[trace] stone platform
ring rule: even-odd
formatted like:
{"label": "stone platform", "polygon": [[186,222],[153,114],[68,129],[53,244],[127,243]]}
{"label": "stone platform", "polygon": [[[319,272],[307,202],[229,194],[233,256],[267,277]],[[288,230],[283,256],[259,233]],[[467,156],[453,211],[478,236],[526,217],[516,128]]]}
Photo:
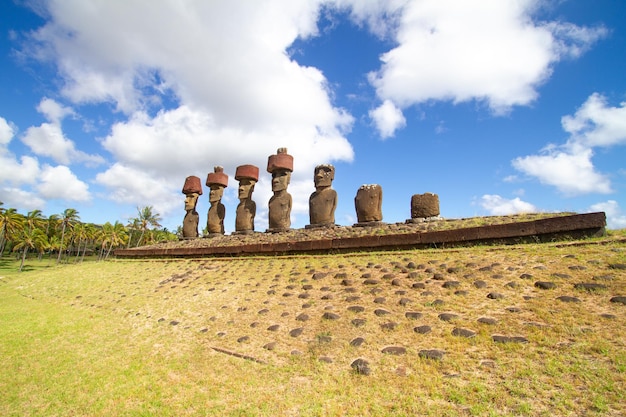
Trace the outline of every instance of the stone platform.
{"label": "stone platform", "polygon": [[[165,243],[129,249],[119,249],[114,252],[117,258],[156,258],[183,257],[192,258],[213,257],[264,256],[298,254],[325,254],[380,250],[400,250],[426,248],[462,246],[481,244],[512,244],[532,242],[544,242],[598,236],[605,234],[606,216],[604,212],[583,214],[557,214],[537,218],[533,220],[519,221],[525,217],[507,216],[497,224],[490,224],[489,218],[463,219],[454,221],[447,220],[448,228],[438,226],[428,227],[413,225],[375,227],[357,234],[352,233],[352,228],[339,226],[335,228],[316,232],[298,230],[277,234],[258,233],[244,236],[231,235],[210,239],[199,239]],[[467,224],[480,223],[484,219],[482,226],[462,227]]]}

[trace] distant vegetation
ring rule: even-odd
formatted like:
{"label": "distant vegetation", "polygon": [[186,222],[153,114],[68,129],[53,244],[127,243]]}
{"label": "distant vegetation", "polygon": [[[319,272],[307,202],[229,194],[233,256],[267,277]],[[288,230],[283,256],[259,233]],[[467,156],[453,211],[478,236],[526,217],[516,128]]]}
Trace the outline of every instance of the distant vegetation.
{"label": "distant vegetation", "polygon": [[20,213],[14,208],[4,208],[0,201],[0,255],[4,256],[13,253],[22,260],[18,269],[22,270],[24,263],[29,256],[36,256],[41,260],[45,254],[51,258],[56,257],[56,263],[73,261],[82,262],[86,256],[96,256],[98,260],[107,259],[114,248],[131,247],[177,239],[177,235],[160,226],[160,214],[153,212],[152,206],[137,207],[138,215],[126,224],[117,221],[113,224],[107,222],[102,225],[81,222],[79,212],[72,208],[65,209],[63,213],[45,216],[41,210],[33,210],[24,215]]}

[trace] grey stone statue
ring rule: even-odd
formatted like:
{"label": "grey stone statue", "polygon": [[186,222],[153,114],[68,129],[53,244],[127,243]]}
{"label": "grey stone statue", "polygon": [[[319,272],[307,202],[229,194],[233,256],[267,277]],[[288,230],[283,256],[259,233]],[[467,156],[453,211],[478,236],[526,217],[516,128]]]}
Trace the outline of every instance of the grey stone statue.
{"label": "grey stone statue", "polygon": [[272,190],[274,194],[269,201],[269,225],[268,232],[280,232],[289,230],[291,223],[290,216],[292,205],[292,197],[287,191],[293,169],[293,157],[287,153],[287,148],[278,148],[277,154],[269,156],[268,160],[267,171],[272,174]]}
{"label": "grey stone statue", "polygon": [[224,228],[225,208],[221,201],[224,190],[228,184],[228,176],[223,171],[223,167],[219,166],[216,166],[213,173],[208,173],[206,184],[210,189],[209,198],[210,206],[207,218],[207,230],[209,236],[222,235],[225,233]]}
{"label": "grey stone statue", "polygon": [[197,238],[199,235],[198,230],[199,216],[196,210],[197,201],[202,192],[201,181],[199,177],[195,176],[190,176],[186,178],[182,191],[182,193],[186,195],[185,202],[185,206],[186,214],[183,220],[183,238],[188,239]]}
{"label": "grey stone statue", "polygon": [[311,194],[309,201],[309,209],[310,225],[306,226],[307,228],[324,227],[333,227],[336,219],[334,215],[337,204],[337,194],[335,190],[331,188],[335,173],[335,169],[333,165],[327,164],[317,165],[314,171],[314,182],[316,191]]}
{"label": "grey stone statue", "polygon": [[245,234],[254,232],[254,220],[256,213],[256,204],[252,199],[252,194],[259,175],[259,168],[253,165],[241,165],[236,168],[235,179],[239,181],[238,196],[240,202],[237,207],[236,211],[235,234]]}

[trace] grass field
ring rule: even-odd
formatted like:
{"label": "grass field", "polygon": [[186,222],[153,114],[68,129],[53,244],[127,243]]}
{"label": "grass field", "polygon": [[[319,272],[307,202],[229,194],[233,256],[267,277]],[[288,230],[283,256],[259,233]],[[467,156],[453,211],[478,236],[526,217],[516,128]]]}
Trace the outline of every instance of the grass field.
{"label": "grass field", "polygon": [[[626,416],[626,305],[619,302],[626,292],[626,240],[623,235],[577,242],[337,255],[222,259],[115,261],[61,265],[29,258],[21,274],[16,260],[3,258],[0,265],[0,416],[384,416],[388,415],[461,416]],[[363,359],[358,371],[350,365],[357,359]]]}

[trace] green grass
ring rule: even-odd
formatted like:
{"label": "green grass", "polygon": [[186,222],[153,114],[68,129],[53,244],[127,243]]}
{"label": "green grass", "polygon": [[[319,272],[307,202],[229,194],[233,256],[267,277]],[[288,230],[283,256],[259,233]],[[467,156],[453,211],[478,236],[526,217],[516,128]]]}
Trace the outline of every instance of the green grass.
{"label": "green grass", "polygon": [[[20,262],[5,257],[0,262],[0,416],[321,416],[405,416],[541,416],[564,415],[616,416],[626,414],[626,348],[622,330],[626,327],[626,306],[607,302],[612,295],[626,295],[626,274],[607,265],[626,262],[626,244],[616,236],[602,240],[594,239],[574,245],[547,244],[337,255],[223,259],[117,261],[56,265],[55,261],[28,259],[26,272],[16,272]],[[467,295],[457,295],[432,278],[434,272],[443,273],[447,280],[458,280]],[[528,344],[497,344],[490,337],[494,333],[526,336]],[[574,290],[575,282],[601,282],[608,288],[598,293]],[[419,350],[437,348],[447,352],[441,362],[419,358]],[[357,357],[370,362],[371,375],[357,375],[349,365]],[[478,333],[471,340],[450,335],[454,326],[472,329]],[[365,272],[380,280],[376,294],[361,282]],[[380,353],[383,346],[402,345],[408,353],[398,356]],[[539,290],[532,285],[539,279],[557,282],[556,290]],[[348,294],[335,273],[346,273],[356,291]],[[461,317],[449,324],[436,318],[441,312],[455,312]],[[582,302],[569,304],[554,301],[558,295],[576,295]],[[423,323],[432,326],[432,332],[418,336],[412,328]],[[413,321],[403,317],[406,310],[421,311],[424,317]],[[328,307],[341,316],[337,321],[321,319]],[[499,320],[492,327],[475,322],[484,315]],[[393,272],[402,284],[395,286],[381,276]],[[364,337],[367,342],[358,348],[348,344],[356,336]],[[505,294],[503,301],[485,298],[491,290]],[[425,283],[428,296],[410,286],[413,282]],[[348,305],[364,305],[365,313],[347,312]],[[371,314],[375,308],[386,308],[391,314],[380,317]],[[360,317],[368,319],[363,327],[354,327],[350,320]],[[471,285],[477,279],[486,280],[488,287],[480,290]],[[303,335],[291,338],[288,330],[303,326]],[[383,330],[379,325],[391,321],[398,323],[394,330]],[[403,269],[409,261],[424,265],[414,270]],[[406,308],[397,303],[402,296],[413,300]],[[613,280],[593,281],[595,276],[612,274]],[[313,272],[329,272],[323,279],[312,280]],[[295,320],[303,312],[311,316],[307,322]],[[262,348],[268,341],[277,343],[273,351]],[[553,278],[558,271],[569,274],[571,278]],[[385,304],[374,304],[374,297],[385,297]],[[521,273],[532,273],[533,279],[519,279]],[[319,361],[322,356],[332,357],[332,364]],[[355,301],[345,301],[349,294],[362,297]],[[275,333],[266,329],[274,323],[280,327]],[[521,307],[518,313],[506,311],[509,306]],[[573,265],[586,266],[584,270],[568,269]],[[411,271],[419,272],[417,278],[407,278]],[[600,317],[606,313],[616,316],[612,320]],[[241,355],[256,358],[259,362],[243,359]],[[298,298],[307,291],[311,298]],[[479,270],[490,264],[491,271]]]}

